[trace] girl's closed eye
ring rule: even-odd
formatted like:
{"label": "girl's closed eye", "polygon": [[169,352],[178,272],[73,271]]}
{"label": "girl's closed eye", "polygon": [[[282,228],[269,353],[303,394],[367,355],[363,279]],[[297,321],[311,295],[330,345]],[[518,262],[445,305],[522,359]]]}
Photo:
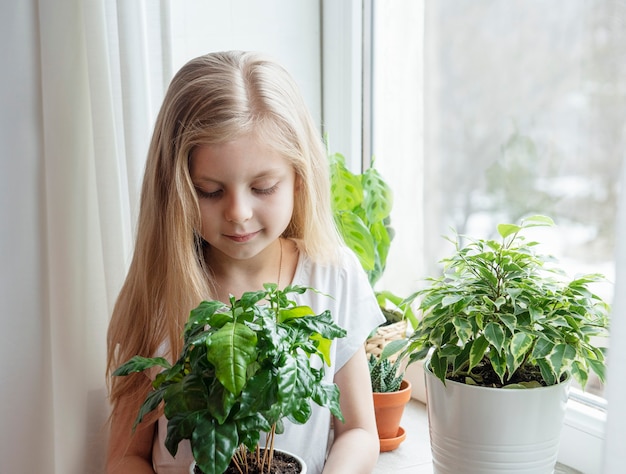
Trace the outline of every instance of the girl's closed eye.
{"label": "girl's closed eye", "polygon": [[254,187],[253,190],[256,194],[265,195],[270,195],[274,193],[278,188],[278,183],[274,184],[274,185],[266,187]]}
{"label": "girl's closed eye", "polygon": [[[195,188],[198,198],[207,199],[216,199],[222,197],[224,192],[222,189],[219,189],[212,191],[205,190],[199,187]],[[270,195],[276,192],[278,188],[278,183],[270,186],[260,186],[251,188],[252,192],[258,195]]]}
{"label": "girl's closed eye", "polygon": [[213,191],[207,191],[202,189],[198,187],[195,188],[198,197],[200,198],[207,199],[213,199],[221,197],[222,193],[224,192],[220,189]]}

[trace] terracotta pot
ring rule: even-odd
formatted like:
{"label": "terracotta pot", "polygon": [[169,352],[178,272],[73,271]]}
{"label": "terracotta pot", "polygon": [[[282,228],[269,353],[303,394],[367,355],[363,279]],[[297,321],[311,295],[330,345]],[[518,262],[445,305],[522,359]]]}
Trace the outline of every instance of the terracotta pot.
{"label": "terracotta pot", "polygon": [[400,422],[406,405],[411,397],[411,383],[407,380],[403,380],[399,390],[395,392],[373,393],[374,404],[378,434],[380,439],[397,438],[399,434]]}
{"label": "terracotta pot", "polygon": [[398,432],[396,437],[390,438],[380,438],[379,441],[380,448],[380,452],[385,452],[392,451],[398,447],[406,438],[406,434],[405,430],[401,427],[399,427]]}

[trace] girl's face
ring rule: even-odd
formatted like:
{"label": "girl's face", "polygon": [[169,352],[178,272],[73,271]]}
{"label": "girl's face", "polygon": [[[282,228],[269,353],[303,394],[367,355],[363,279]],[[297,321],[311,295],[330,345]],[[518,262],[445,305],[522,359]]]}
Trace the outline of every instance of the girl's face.
{"label": "girl's face", "polygon": [[285,158],[266,145],[254,135],[248,135],[234,141],[222,144],[202,146],[193,151],[190,162],[190,175],[198,196],[202,223],[201,234],[211,247],[211,252],[217,251],[227,257],[238,260],[246,260],[258,255],[279,238],[290,222],[293,212],[296,177],[293,167]]}

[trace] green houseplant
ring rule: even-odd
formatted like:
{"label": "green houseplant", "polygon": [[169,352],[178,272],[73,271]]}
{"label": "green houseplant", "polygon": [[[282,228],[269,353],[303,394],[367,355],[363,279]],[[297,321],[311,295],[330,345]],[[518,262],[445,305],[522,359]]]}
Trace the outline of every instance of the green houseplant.
{"label": "green houseplant", "polygon": [[[363,173],[355,174],[347,168],[344,155],[337,153],[329,153],[332,204],[336,225],[346,244],[357,256],[366,273],[373,289],[384,273],[389,250],[395,234],[390,224],[390,216],[393,205],[393,194],[389,185],[374,167],[374,161]],[[414,328],[417,320],[409,304],[403,304],[403,298],[388,290],[374,291],[379,304],[389,324],[407,320]]]}
{"label": "green houseplant", "polygon": [[[345,331],[335,323],[328,311],[316,315],[310,307],[296,305],[288,296],[293,293],[300,294],[312,288],[292,286],[279,290],[275,284],[265,284],[264,290],[244,293],[240,299],[231,298],[229,306],[219,301],[205,301],[192,311],[184,330],[184,346],[179,358],[173,365],[162,357],[147,358],[136,356],[118,368],[113,375],[122,376],[156,367],[164,368],[154,380],[153,387],[140,409],[135,425],[163,402],[164,413],[168,420],[166,446],[172,455],[176,454],[179,442],[185,439],[190,440],[193,455],[197,466],[206,474],[224,473],[231,462],[239,467],[240,472],[271,472],[274,434],[281,433],[284,419],[304,424],[311,415],[311,402],[328,407],[337,418],[343,419],[339,406],[339,393],[337,385],[323,381],[324,368],[316,369],[311,364],[312,356],[318,356],[328,365],[331,340],[345,336]],[[264,448],[260,433],[267,433]]]}
{"label": "green houseplant", "polygon": [[339,230],[347,245],[355,252],[368,276],[369,281],[372,286],[379,280],[385,269],[387,257],[393,236],[393,230],[390,226],[390,215],[393,204],[393,196],[390,188],[372,164],[366,171],[361,174],[352,173],[346,166],[345,157],[339,153],[329,154],[331,174],[331,194],[335,220]]}
{"label": "green houseplant", "polygon": [[379,355],[370,354],[369,363],[370,378],[372,385],[375,414],[381,451],[389,451],[394,449],[405,440],[406,434],[400,424],[404,409],[411,397],[411,383],[404,377],[407,360],[397,355],[408,343],[407,337],[387,342]]}
{"label": "green houseplant", "polygon": [[[455,252],[443,260],[443,276],[428,279],[428,285],[407,298],[408,303],[418,299],[422,317],[403,354],[415,361],[430,356],[425,366],[428,407],[435,472],[491,473],[522,469],[529,462],[526,472],[553,472],[569,383],[573,377],[584,388],[592,371],[603,381],[605,377],[605,354],[594,338],[607,334],[609,306],[588,287],[604,278],[597,273],[568,279],[552,257],[538,253],[538,242],[527,240],[524,234],[532,227],[555,225],[548,216],[532,216],[517,224],[500,224],[497,228],[500,239],[470,239],[463,247],[455,240]],[[454,421],[455,435],[447,435],[448,423],[438,412],[447,412],[447,418]],[[545,448],[534,457],[529,447],[541,444]],[[506,444],[509,451],[503,456],[497,445]],[[552,428],[541,423],[554,418]],[[524,408],[525,400],[532,400],[529,409]],[[461,427],[466,427],[469,433],[461,435]],[[512,441],[509,434],[520,436]],[[491,421],[488,429],[480,428]]]}
{"label": "green houseplant", "polygon": [[[390,223],[390,216],[393,204],[393,195],[389,185],[375,168],[373,161],[363,173],[355,174],[348,169],[343,154],[329,154],[331,174],[331,196],[336,225],[346,244],[357,255],[373,289],[383,275],[394,233]],[[397,357],[398,353],[406,344],[407,325],[414,327],[417,321],[410,305],[403,303],[403,298],[388,290],[374,291],[377,301],[386,320],[366,341],[379,438],[382,451],[393,449],[404,440],[404,435],[397,436],[401,429],[399,425],[404,408],[411,395],[411,384],[403,378],[407,362]]]}
{"label": "green houseplant", "polygon": [[600,274],[583,275],[567,282],[562,270],[550,265],[554,258],[536,253],[537,242],[526,240],[522,232],[529,227],[555,225],[547,216],[532,216],[519,224],[499,224],[498,230],[501,240],[474,239],[462,248],[457,245],[455,254],[444,260],[444,275],[438,278],[431,278],[429,286],[411,295],[406,302],[420,298],[419,308],[424,315],[411,338],[411,359],[422,359],[431,349],[430,366],[442,382],[449,378],[472,384],[494,386],[521,386],[553,385],[572,375],[584,389],[591,370],[604,382],[605,364],[604,348],[593,345],[593,337],[607,335],[609,305],[589,289],[589,284],[604,280]]}

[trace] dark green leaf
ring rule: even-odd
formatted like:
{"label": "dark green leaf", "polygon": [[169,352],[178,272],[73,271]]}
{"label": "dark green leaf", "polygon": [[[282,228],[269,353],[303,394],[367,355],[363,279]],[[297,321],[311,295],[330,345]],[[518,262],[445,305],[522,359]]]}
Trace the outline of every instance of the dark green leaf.
{"label": "dark green leaf", "polygon": [[312,410],[308,400],[309,399],[303,398],[295,400],[291,408],[287,413],[288,419],[294,423],[302,424],[306,423],[312,414]]}
{"label": "dark green leaf", "polygon": [[164,392],[167,387],[163,387],[156,390],[150,391],[140,408],[138,415],[135,421],[133,427],[133,431],[139,423],[143,420],[144,416],[156,409],[162,401]]}
{"label": "dark green leaf", "polygon": [[211,343],[208,347],[207,358],[215,367],[216,376],[228,391],[236,395],[240,393],[246,382],[248,365],[255,360],[256,354],[255,348],[257,340],[256,334],[244,324],[238,323],[228,323],[214,333]]}
{"label": "dark green leaf", "polygon": [[605,382],[606,378],[606,367],[603,361],[598,360],[594,359],[587,359],[588,364],[596,375],[597,375],[601,382]]}
{"label": "dark green leaf", "polygon": [[250,378],[245,388],[241,393],[241,403],[239,413],[235,418],[252,416],[253,413],[267,410],[278,402],[278,392],[277,385],[278,381],[273,370],[265,369],[258,372]]}
{"label": "dark green leaf", "polygon": [[221,474],[226,471],[232,457],[239,445],[239,439],[237,433],[237,428],[234,423],[228,422],[221,425],[217,424],[214,420],[203,418],[197,424],[190,441],[194,458],[197,464],[205,474]]}
{"label": "dark green leaf", "polygon": [[172,456],[176,456],[179,445],[180,442],[185,439],[190,439],[197,424],[200,420],[203,414],[202,412],[194,412],[190,413],[175,414],[168,420],[167,429],[167,434],[165,442],[166,447]]}
{"label": "dark green leaf", "polygon": [[574,378],[580,385],[583,390],[585,389],[588,379],[588,373],[587,369],[583,364],[578,361],[574,361],[571,368],[571,373]]}
{"label": "dark green leaf", "polygon": [[548,361],[548,359],[537,359],[537,364],[540,368],[541,373],[543,378],[547,385],[553,385],[556,383],[557,379],[553,368]]}
{"label": "dark green leaf", "polygon": [[200,410],[206,407],[208,399],[206,388],[201,378],[196,375],[191,374],[181,382],[170,385],[166,387],[163,397],[165,401],[165,406],[164,408],[165,414],[168,419],[177,414]]}
{"label": "dark green leaf", "polygon": [[532,354],[533,358],[544,358],[548,356],[552,352],[554,348],[554,343],[548,339],[545,335],[541,334],[537,339]]}
{"label": "dark green leaf", "polygon": [[161,357],[148,358],[137,355],[116,369],[113,373],[114,376],[126,376],[132,373],[140,372],[158,366],[165,368],[170,368],[172,363]]}
{"label": "dark green leaf", "polygon": [[341,412],[339,402],[339,389],[337,385],[333,383],[328,383],[323,381],[317,384],[314,384],[313,389],[313,399],[318,405],[328,407],[332,414],[342,422],[346,421],[345,420]]}
{"label": "dark green leaf", "polygon": [[225,304],[219,301],[202,301],[196,308],[191,311],[189,319],[185,327],[185,332],[190,331],[195,327],[202,331],[206,325],[214,327],[220,327],[233,318],[223,311],[228,307]]}

